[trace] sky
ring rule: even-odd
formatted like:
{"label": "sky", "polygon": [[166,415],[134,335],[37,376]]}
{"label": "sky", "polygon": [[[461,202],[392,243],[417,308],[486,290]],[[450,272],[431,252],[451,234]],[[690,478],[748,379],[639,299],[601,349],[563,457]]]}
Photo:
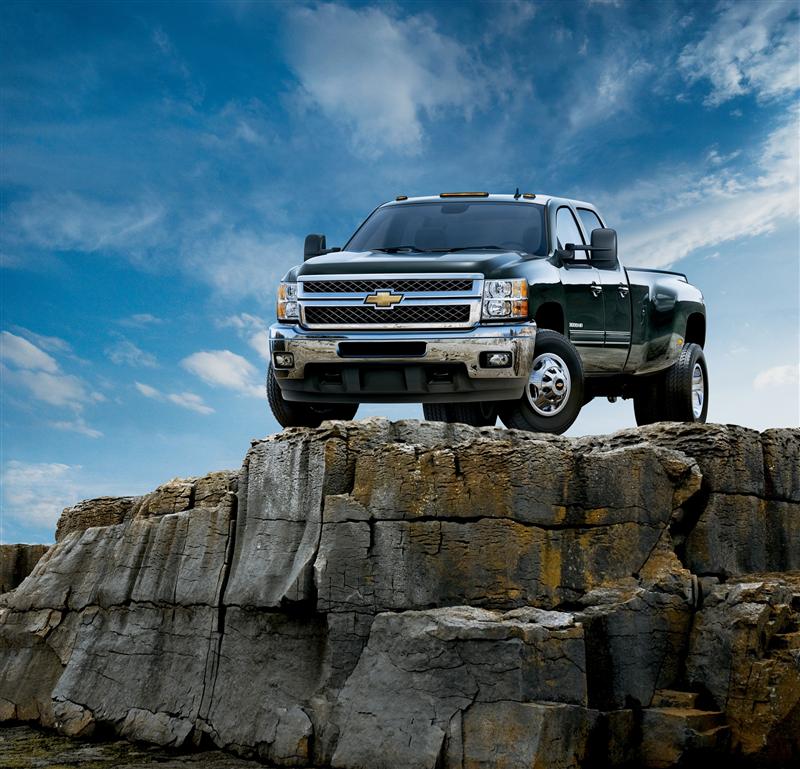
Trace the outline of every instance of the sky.
{"label": "sky", "polygon": [[[679,269],[704,291],[708,312],[709,420],[757,428],[799,425],[800,261],[798,146],[800,139],[800,37],[797,2],[515,2],[312,3],[215,2],[149,3],[4,2],[0,7],[0,440],[0,542],[50,542],[60,509],[86,497],[144,493],[170,478],[240,466],[250,440],[278,431],[265,400],[266,330],[275,317],[275,284],[301,258],[306,233],[326,232],[329,245],[341,245],[374,206],[393,197],[462,189],[541,192],[593,201],[619,234],[621,258],[629,265]],[[595,400],[585,408],[569,435],[607,432],[635,425],[631,403]],[[419,405],[370,405],[358,414],[421,418]]]}

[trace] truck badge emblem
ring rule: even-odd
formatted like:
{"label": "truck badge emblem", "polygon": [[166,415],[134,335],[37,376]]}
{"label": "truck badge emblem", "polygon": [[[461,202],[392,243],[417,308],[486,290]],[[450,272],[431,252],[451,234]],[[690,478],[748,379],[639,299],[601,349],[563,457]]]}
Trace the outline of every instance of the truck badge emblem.
{"label": "truck badge emblem", "polygon": [[390,308],[402,301],[404,294],[396,294],[389,290],[379,290],[367,296],[364,300],[364,304],[370,304],[377,308],[381,308],[385,309]]}

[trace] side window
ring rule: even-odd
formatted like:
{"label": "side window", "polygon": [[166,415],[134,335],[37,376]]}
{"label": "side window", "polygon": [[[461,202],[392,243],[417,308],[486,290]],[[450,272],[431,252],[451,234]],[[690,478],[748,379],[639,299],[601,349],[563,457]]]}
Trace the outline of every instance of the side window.
{"label": "side window", "polygon": [[[556,219],[556,234],[558,243],[558,247],[563,249],[567,243],[580,244],[584,244],[583,238],[574,216],[569,208],[565,207],[558,208]],[[575,261],[582,261],[588,259],[585,251],[579,251],[575,253]]]}
{"label": "side window", "polygon": [[578,213],[585,230],[590,237],[592,230],[603,227],[603,225],[595,212],[587,209],[578,208]]}

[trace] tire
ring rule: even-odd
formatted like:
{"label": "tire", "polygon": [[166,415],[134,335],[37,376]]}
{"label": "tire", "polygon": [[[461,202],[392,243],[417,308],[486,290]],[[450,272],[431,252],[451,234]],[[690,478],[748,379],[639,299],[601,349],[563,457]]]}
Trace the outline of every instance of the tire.
{"label": "tire", "polygon": [[268,401],[272,412],[279,424],[283,427],[318,427],[324,420],[349,420],[355,417],[359,404],[331,404],[292,402],[284,399],[271,365],[268,370],[266,386]]}
{"label": "tire", "polygon": [[[584,379],[581,359],[575,347],[563,335],[551,330],[544,329],[537,332],[531,381],[522,397],[518,400],[500,403],[499,414],[506,427],[530,431],[561,434],[573,424],[581,409],[584,401]],[[558,397],[559,381],[566,390],[566,396]],[[548,390],[551,398],[548,403]]]}
{"label": "tire", "polygon": [[[707,417],[708,403],[708,375],[703,350],[699,345],[691,343],[684,346],[676,362],[666,371],[648,378],[634,396],[634,409],[637,425],[641,426],[660,421],[691,422],[705,422]],[[696,370],[700,372],[699,387],[693,388],[693,381],[697,384]],[[699,403],[695,400],[698,394],[702,396]]]}
{"label": "tire", "polygon": [[675,364],[665,372],[664,383],[666,414],[668,420],[682,422],[706,422],[708,407],[708,374],[703,350],[698,344],[692,343],[684,345]]}
{"label": "tire", "polygon": [[497,404],[490,402],[477,402],[473,403],[457,403],[449,404],[437,403],[423,404],[424,418],[428,421],[435,421],[451,423],[461,423],[474,426],[494,426],[497,420],[498,412]]}
{"label": "tire", "polygon": [[639,385],[639,389],[634,395],[634,415],[638,426],[643,426],[667,419],[664,388],[664,373],[659,373],[648,377]]}

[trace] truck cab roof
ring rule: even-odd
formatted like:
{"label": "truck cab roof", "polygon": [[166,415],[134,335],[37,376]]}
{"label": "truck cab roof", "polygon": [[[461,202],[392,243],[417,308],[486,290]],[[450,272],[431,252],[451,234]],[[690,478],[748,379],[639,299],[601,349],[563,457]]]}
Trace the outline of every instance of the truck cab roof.
{"label": "truck cab roof", "polygon": [[410,196],[400,195],[392,201],[388,201],[380,207],[418,203],[425,203],[440,202],[448,200],[464,200],[472,202],[490,201],[501,202],[512,202],[545,205],[550,202],[556,202],[570,204],[576,207],[595,209],[595,205],[585,201],[564,198],[547,194],[537,193],[532,197],[527,193],[517,196],[513,194],[497,193],[481,193],[472,194],[464,193],[441,193],[437,195],[419,196]]}

